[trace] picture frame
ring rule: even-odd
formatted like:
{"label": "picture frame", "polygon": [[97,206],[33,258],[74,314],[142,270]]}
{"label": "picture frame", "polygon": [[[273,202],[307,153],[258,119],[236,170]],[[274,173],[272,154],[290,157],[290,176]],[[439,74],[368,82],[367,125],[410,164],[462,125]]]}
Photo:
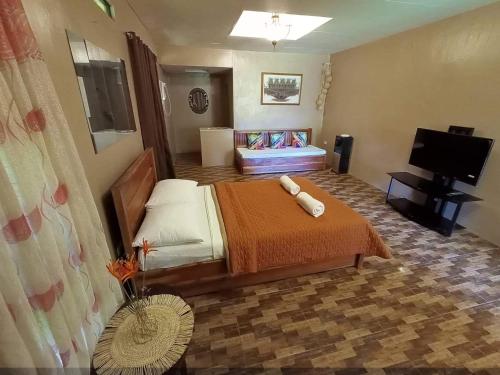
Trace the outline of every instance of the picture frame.
{"label": "picture frame", "polygon": [[294,73],[283,73],[261,72],[261,105],[300,105],[301,97],[303,75]]}

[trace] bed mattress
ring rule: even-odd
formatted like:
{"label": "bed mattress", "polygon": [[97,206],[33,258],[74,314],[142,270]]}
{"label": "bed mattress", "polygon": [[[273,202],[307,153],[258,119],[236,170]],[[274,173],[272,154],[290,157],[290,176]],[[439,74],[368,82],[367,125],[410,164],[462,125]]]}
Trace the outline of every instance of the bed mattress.
{"label": "bed mattress", "polygon": [[247,148],[243,147],[237,147],[236,152],[244,159],[274,158],[283,157],[289,157],[312,156],[319,156],[326,155],[326,150],[313,146],[309,145],[309,146],[300,148],[288,147],[281,149],[272,149],[267,147],[262,150],[251,150]]}
{"label": "bed mattress", "polygon": [[212,195],[212,190],[210,186],[199,186],[197,189],[198,196],[197,207],[199,223],[202,233],[203,242],[180,245],[156,247],[152,248],[158,251],[151,252],[147,257],[147,262],[145,265],[142,253],[139,253],[140,266],[142,271],[163,268],[170,268],[194,263],[221,259],[225,257],[224,243],[219,222],[215,201]]}

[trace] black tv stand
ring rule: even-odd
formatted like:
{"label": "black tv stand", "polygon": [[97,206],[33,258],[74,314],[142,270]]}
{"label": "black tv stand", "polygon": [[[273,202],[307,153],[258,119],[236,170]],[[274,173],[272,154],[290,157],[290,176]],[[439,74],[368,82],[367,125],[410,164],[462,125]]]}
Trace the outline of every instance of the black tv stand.
{"label": "black tv stand", "polygon": [[441,174],[434,174],[432,181],[433,184],[440,188],[445,189],[447,188],[452,189],[455,182],[455,179],[440,175]]}
{"label": "black tv stand", "polygon": [[[386,202],[399,212],[404,216],[430,229],[438,232],[446,236],[450,236],[455,227],[458,216],[463,203],[483,200],[458,190],[453,189],[453,180],[447,180],[436,176],[432,181],[407,172],[393,172],[387,174],[391,175],[391,179],[386,198]],[[418,204],[405,198],[391,196],[391,189],[394,180],[426,195],[425,205]],[[447,202],[455,204],[455,209],[452,218],[448,219],[443,216]]]}

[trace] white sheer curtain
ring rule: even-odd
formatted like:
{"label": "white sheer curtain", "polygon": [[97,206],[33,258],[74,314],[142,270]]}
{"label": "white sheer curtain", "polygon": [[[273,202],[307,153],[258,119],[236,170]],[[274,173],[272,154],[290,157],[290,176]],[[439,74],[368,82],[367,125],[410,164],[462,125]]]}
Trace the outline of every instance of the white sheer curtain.
{"label": "white sheer curtain", "polygon": [[[165,123],[167,139],[169,144],[172,161],[175,165],[176,158],[175,135],[171,116],[172,114],[172,105],[169,91],[167,83],[160,79],[159,84],[161,96],[162,106],[164,114]],[[159,72],[160,76],[165,75],[160,66],[159,67]]]}
{"label": "white sheer curtain", "polygon": [[122,300],[122,295],[118,284],[107,272],[105,266],[110,257],[100,221],[87,181],[65,118],[20,0],[0,0],[0,367],[23,368],[45,368],[70,367],[88,369],[91,355],[101,331]]}

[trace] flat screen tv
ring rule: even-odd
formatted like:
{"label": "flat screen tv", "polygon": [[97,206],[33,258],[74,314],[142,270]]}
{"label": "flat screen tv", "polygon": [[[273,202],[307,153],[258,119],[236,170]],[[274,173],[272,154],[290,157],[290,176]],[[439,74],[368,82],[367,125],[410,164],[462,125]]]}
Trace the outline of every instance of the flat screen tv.
{"label": "flat screen tv", "polygon": [[433,172],[438,175],[449,178],[458,180],[471,185],[476,185],[480,176],[494,142],[494,140],[486,138],[464,135],[455,134],[428,129],[418,128],[416,134],[409,162],[410,164]]}

